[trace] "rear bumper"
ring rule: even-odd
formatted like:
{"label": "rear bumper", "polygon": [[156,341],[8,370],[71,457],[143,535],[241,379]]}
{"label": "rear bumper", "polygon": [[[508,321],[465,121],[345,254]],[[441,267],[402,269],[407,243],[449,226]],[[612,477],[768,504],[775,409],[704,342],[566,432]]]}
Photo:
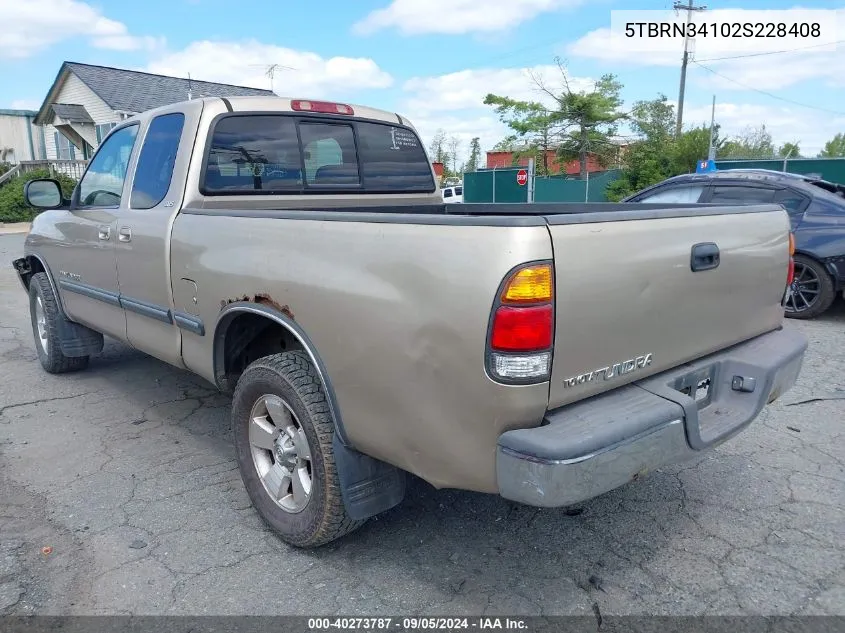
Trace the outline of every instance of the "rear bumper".
{"label": "rear bumper", "polygon": [[[782,328],[696,361],[596,397],[548,412],[541,427],[508,431],[499,437],[497,452],[497,482],[502,497],[534,506],[551,507],[570,505],[610,491],[655,468],[688,459],[729,439],[750,424],[765,406],[787,391],[797,381],[808,340],[796,330]],[[699,398],[694,397],[700,385]]]}

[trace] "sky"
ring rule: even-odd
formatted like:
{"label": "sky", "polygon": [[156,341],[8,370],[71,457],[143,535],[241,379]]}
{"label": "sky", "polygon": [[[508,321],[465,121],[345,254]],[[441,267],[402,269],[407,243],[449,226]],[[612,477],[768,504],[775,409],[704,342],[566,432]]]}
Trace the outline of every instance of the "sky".
{"label": "sky", "polygon": [[[269,0],[0,0],[0,108],[38,109],[64,60],[75,61],[270,89],[281,95],[363,104],[397,112],[412,120],[426,144],[439,128],[458,138],[465,156],[471,138],[478,136],[485,151],[507,135],[507,129],[483,100],[488,92],[522,99],[543,100],[532,76],[552,87],[562,85],[555,59],[561,59],[573,88],[589,88],[602,74],[614,73],[623,85],[624,110],[636,101],[664,95],[677,103],[683,39],[626,39],[622,34],[627,16],[616,12],[638,10],[633,19],[674,19],[669,0]],[[707,0],[707,9],[694,15],[703,22],[769,22],[787,17],[797,22],[816,20],[821,26],[820,37],[759,39],[696,37],[688,71],[684,112],[684,125],[709,124],[712,98],[716,96],[716,118],[726,136],[765,123],[776,143],[799,142],[803,155],[815,155],[834,134],[845,131],[845,1],[806,0],[800,4],[786,0]],[[275,64],[272,81],[266,71]]]}

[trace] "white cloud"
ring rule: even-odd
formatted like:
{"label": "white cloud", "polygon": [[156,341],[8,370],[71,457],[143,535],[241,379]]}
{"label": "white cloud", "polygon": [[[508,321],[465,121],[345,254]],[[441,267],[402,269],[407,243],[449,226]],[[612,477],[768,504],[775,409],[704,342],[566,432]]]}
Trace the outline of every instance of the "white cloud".
{"label": "white cloud", "polygon": [[98,10],[86,3],[76,0],[27,0],[23,1],[5,0],[0,3],[0,23],[3,27],[0,31],[0,58],[22,58],[30,56],[58,42],[75,37],[86,37],[91,45],[98,48],[117,50],[154,49],[163,45],[163,38],[143,37],[131,35],[123,23],[107,18]]}
{"label": "white cloud", "polygon": [[11,109],[30,110],[37,110],[41,107],[41,102],[37,100],[33,99],[16,99],[11,102],[10,107]]}
{"label": "white cloud", "polygon": [[[743,84],[762,90],[774,90],[788,87],[802,81],[818,79],[833,85],[845,85],[840,68],[845,67],[845,46],[839,43],[838,48],[830,42],[845,40],[845,11],[831,11],[824,11],[827,18],[822,24],[822,38],[730,38],[696,37],[692,45],[693,59],[732,80],[728,80],[694,64],[690,66],[690,77],[711,86],[733,90],[744,90]],[[683,40],[679,38],[625,38],[623,22],[613,17],[612,28],[598,28],[566,46],[565,53],[572,57],[590,58],[621,66],[656,66],[679,67],[683,52]],[[758,10],[714,10],[695,16],[698,22],[734,23],[777,21],[782,12]],[[791,51],[786,53],[769,54],[775,51]],[[817,15],[812,10],[807,15]],[[613,12],[623,15],[628,12]]]}
{"label": "white cloud", "polygon": [[403,34],[410,35],[429,33],[459,34],[473,32],[490,32],[507,30],[532,19],[542,13],[573,7],[581,4],[582,0],[393,0],[387,7],[375,10],[354,25],[353,30],[360,34],[370,34],[383,29],[394,28]]}
{"label": "white cloud", "polygon": [[155,73],[185,77],[189,74],[195,79],[263,88],[270,88],[270,79],[265,75],[269,66],[278,65],[274,73],[273,86],[276,93],[284,96],[339,97],[363,89],[384,88],[392,85],[392,77],[369,58],[334,57],[326,59],[315,53],[295,50],[252,40],[240,42],[220,42],[204,40],[192,43],[180,51],[167,53],[149,64],[144,70]]}
{"label": "white cloud", "polygon": [[[748,127],[758,127],[763,123],[771,134],[775,145],[779,146],[786,142],[798,142],[803,156],[815,156],[823,147],[826,141],[845,129],[845,116],[808,117],[806,109],[800,107],[763,105],[742,103],[716,103],[716,121],[720,126],[720,134],[723,138],[737,135]],[[685,125],[692,126],[703,124],[709,125],[711,114],[711,105],[686,104],[684,114]]]}
{"label": "white cloud", "polygon": [[[438,76],[416,77],[407,80],[402,88],[410,95],[403,106],[410,110],[427,112],[464,110],[476,108],[490,109],[482,103],[488,93],[503,95],[519,100],[528,100],[546,103],[551,100],[537,85],[531,75],[542,81],[552,90],[561,86],[560,72],[557,66],[549,65],[540,65],[529,68],[501,68],[465,70]],[[578,91],[590,89],[595,82],[589,78],[570,77],[569,82],[571,89]]]}
{"label": "white cloud", "polygon": [[[401,103],[399,110],[413,122],[427,146],[438,129],[444,129],[449,136],[456,136],[462,143],[461,155],[467,155],[471,138],[479,137],[482,150],[487,150],[509,134],[508,127],[500,122],[492,106],[483,105],[483,100],[488,93],[503,95],[520,100],[530,100],[548,104],[551,99],[540,90],[532,78],[532,74],[546,83],[552,90],[561,86],[560,71],[556,65],[540,65],[529,68],[500,68],[472,69],[436,76],[410,78],[404,83],[403,88],[407,96]],[[570,88],[577,91],[591,89],[595,82],[590,78],[569,77]]]}

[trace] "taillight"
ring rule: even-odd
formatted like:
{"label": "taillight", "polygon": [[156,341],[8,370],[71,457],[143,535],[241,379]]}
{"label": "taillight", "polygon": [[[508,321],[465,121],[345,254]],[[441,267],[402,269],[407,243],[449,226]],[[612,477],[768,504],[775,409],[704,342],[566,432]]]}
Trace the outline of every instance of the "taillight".
{"label": "taillight", "polygon": [[789,235],[789,260],[788,265],[787,286],[791,285],[794,279],[794,265],[795,243],[794,236],[791,232]]}
{"label": "taillight", "polygon": [[541,382],[548,379],[550,374],[554,327],[553,276],[551,263],[533,263],[521,266],[512,272],[504,282],[494,305],[488,342],[488,370],[492,377],[503,382],[518,383]]}
{"label": "taillight", "polygon": [[339,103],[302,100],[293,100],[291,103],[292,110],[297,111],[311,112],[329,114],[354,115],[354,111],[352,107],[348,105]]}

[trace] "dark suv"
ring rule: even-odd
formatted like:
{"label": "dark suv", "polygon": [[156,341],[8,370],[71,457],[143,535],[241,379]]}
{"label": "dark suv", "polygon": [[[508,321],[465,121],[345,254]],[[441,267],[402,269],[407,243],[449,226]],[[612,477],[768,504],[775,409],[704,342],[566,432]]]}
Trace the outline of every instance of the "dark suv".
{"label": "dark suv", "polygon": [[845,289],[845,186],[806,176],[766,170],[736,169],[673,177],[627,198],[625,202],[723,203],[728,204],[780,203],[789,214],[796,245],[795,276],[785,308],[787,316],[795,318],[811,318],[819,315],[829,308],[837,295]]}

